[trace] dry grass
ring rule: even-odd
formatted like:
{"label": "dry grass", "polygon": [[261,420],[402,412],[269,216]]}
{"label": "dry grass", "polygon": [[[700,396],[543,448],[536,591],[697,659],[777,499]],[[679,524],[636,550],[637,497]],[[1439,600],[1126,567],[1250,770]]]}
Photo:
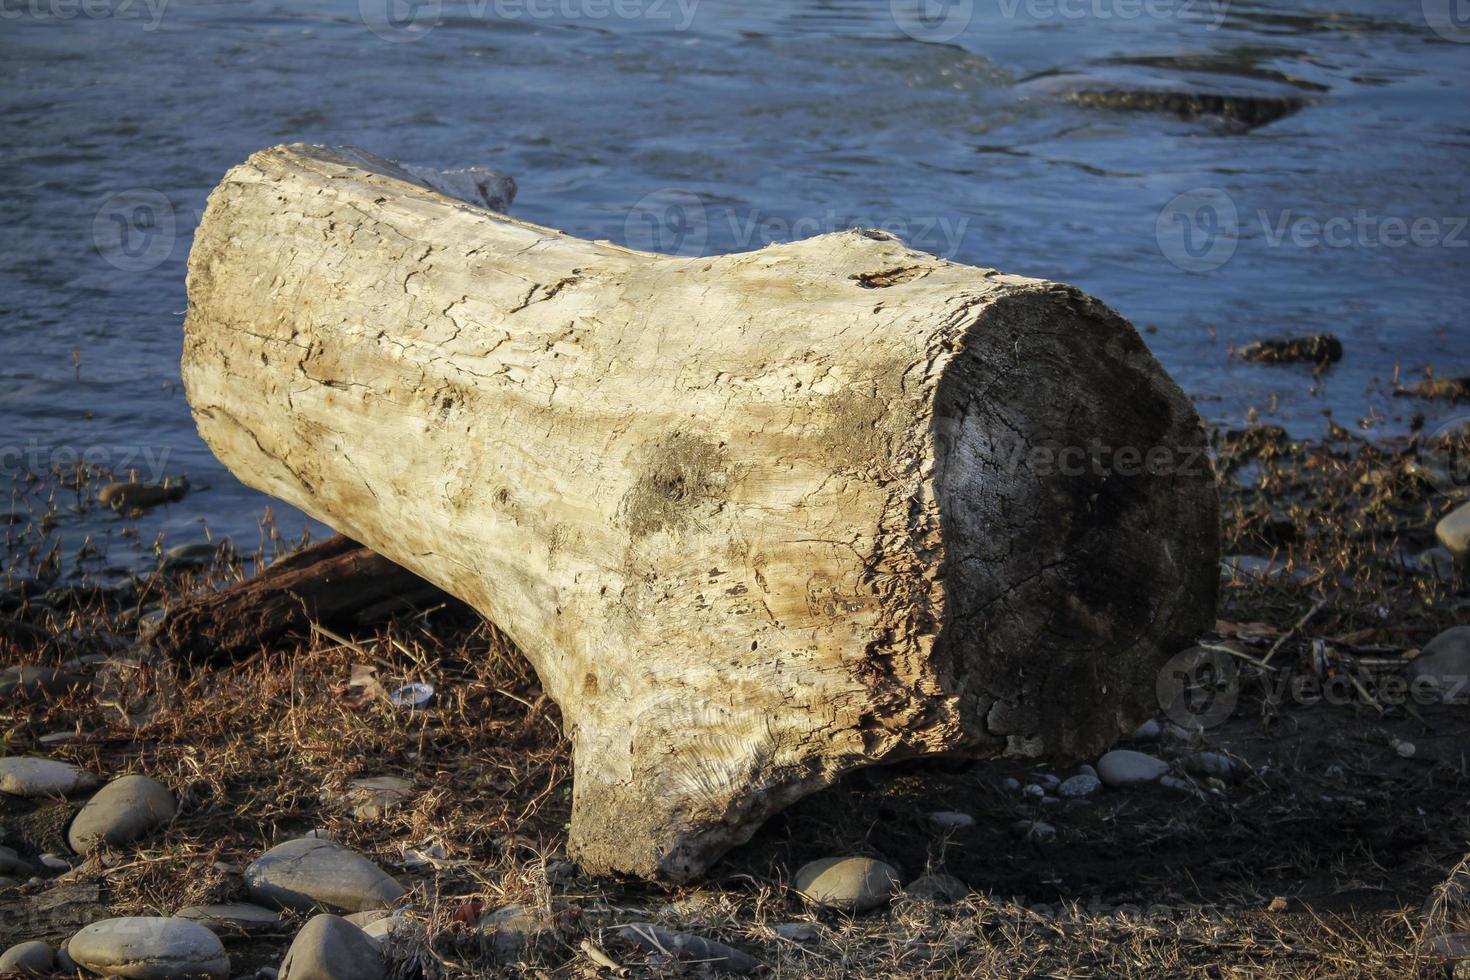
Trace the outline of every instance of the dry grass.
{"label": "dry grass", "polygon": [[[1220,633],[1207,639],[1274,668],[1247,668],[1245,693],[1231,722],[1207,733],[1176,732],[1154,750],[1174,759],[1205,745],[1230,753],[1245,775],[1225,786],[1199,779],[1200,798],[1145,791],[1105,794],[1093,807],[1043,812],[999,788],[1005,775],[1033,772],[1018,763],[932,764],[858,775],[779,816],[700,887],[674,890],[582,877],[563,857],[570,806],[570,756],[557,711],[506,638],[456,605],[420,610],[339,640],[320,633],[229,667],[191,669],[127,649],[152,604],[180,591],[239,579],[280,543],[264,533],[261,552],[196,573],[158,574],[98,587],[85,581],[13,589],[0,614],[48,637],[36,650],[21,627],[7,630],[8,659],[60,663],[81,653],[110,652],[113,660],[86,666],[96,689],[0,707],[6,752],[44,752],[110,775],[142,770],[174,787],[184,804],[173,826],[137,847],[93,857],[65,876],[0,890],[3,938],[61,938],[90,916],[172,912],[184,905],[243,898],[240,869],[272,843],[320,827],[413,884],[408,913],[424,930],[398,946],[400,976],[608,976],[582,947],[584,940],[637,976],[699,975],[704,966],[657,962],[614,938],[614,925],[641,920],[696,932],[755,954],[775,977],[1442,977],[1447,964],[1423,952],[1424,937],[1470,926],[1470,782],[1466,709],[1415,712],[1373,703],[1309,707],[1271,702],[1265,682],[1276,671],[1354,671],[1369,687],[1404,653],[1468,615],[1470,596],[1461,570],[1443,577],[1409,569],[1402,559],[1432,546],[1432,523],[1457,493],[1422,469],[1443,447],[1371,444],[1345,436],[1308,446],[1261,429],[1219,437],[1225,485],[1225,551],[1274,557],[1307,575],[1234,581],[1223,591]],[[955,906],[897,898],[889,911],[854,918],[811,911],[785,884],[800,861],[832,853],[877,853],[912,878],[932,868],[961,875],[976,891]],[[67,492],[55,474],[27,484],[10,528],[12,581],[60,576],[66,564],[53,542]],[[554,927],[521,966],[495,965],[491,942],[465,922],[510,902],[539,909]],[[67,809],[12,800],[0,802],[6,844],[33,851],[55,845]],[[380,819],[356,819],[343,792],[353,777],[401,774],[414,782],[412,798]],[[355,665],[371,666],[382,684],[428,680],[437,693],[423,711],[405,711],[350,685]],[[238,976],[278,962],[294,928],[229,943]],[[922,820],[933,809],[963,809],[979,819],[973,831],[939,835]],[[1017,817],[1045,817],[1060,828],[1053,842],[1019,840],[1008,829]],[[805,944],[778,937],[776,924],[812,920],[820,934]],[[74,494],[82,509],[96,474],[80,474]],[[1403,760],[1392,747],[1412,739],[1421,754]]]}

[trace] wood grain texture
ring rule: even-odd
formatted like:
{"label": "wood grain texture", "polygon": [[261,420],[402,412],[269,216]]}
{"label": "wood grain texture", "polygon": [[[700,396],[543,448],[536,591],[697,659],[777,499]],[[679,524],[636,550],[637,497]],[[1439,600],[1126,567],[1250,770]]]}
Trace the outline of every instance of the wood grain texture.
{"label": "wood grain texture", "polygon": [[[266,149],[229,173],[211,196],[191,254],[183,377],[201,435],[244,482],[284,499],[473,605],[515,639],[563,710],[576,755],[571,851],[584,868],[682,880],[697,875],[773,812],[855,767],[938,753],[1076,756],[1099,750],[1150,712],[1160,662],[1214,622],[1218,503],[1197,414],[1123,319],[1073,288],[937,260],[879,232],[851,231],[719,258],[669,258],[581,240],[455,201],[323,148],[296,146]],[[1094,445],[1167,450],[1171,465],[1135,475],[1045,465],[1040,455]]]}

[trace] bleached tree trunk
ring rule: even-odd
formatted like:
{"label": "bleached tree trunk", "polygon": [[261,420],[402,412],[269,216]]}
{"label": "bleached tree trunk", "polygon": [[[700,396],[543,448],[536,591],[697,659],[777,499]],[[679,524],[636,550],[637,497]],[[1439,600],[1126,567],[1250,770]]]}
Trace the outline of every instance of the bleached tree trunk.
{"label": "bleached tree trunk", "polygon": [[[571,854],[587,869],[680,879],[696,876],[773,812],[855,767],[936,753],[1078,756],[1104,747],[1154,709],[1155,674],[1164,658],[1214,623],[1218,502],[1198,417],[1123,319],[1072,288],[939,261],[881,233],[852,231],[720,258],[670,258],[577,239],[457,202],[334,151],[294,145],[262,151],[229,173],[212,195],[191,253],[183,377],[201,434],[229,469],[472,604],[517,641],[562,709],[576,752]],[[1130,476],[1122,459],[1079,467],[1067,447],[1162,449],[1168,463]]]}

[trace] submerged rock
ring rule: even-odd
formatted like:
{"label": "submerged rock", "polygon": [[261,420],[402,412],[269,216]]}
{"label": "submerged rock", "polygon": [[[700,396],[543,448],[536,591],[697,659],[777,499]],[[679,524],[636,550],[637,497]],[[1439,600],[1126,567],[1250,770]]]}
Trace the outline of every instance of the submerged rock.
{"label": "submerged rock", "polygon": [[1395,390],[1395,395],[1456,402],[1470,401],[1470,377],[1427,379],[1406,387],[1401,387]]}
{"label": "submerged rock", "polygon": [[1339,339],[1330,334],[1320,334],[1305,337],[1263,340],[1250,343],[1237,351],[1237,356],[1243,360],[1268,363],[1309,363],[1324,365],[1341,361],[1343,354],[1343,346]]}
{"label": "submerged rock", "polygon": [[181,499],[188,491],[187,481],[166,481],[161,484],[138,482],[115,482],[103,487],[98,496],[98,501],[103,505],[118,511],[144,509]]}
{"label": "submerged rock", "polygon": [[1118,111],[1150,112],[1177,116],[1182,119],[1217,118],[1243,130],[1268,124],[1297,112],[1307,104],[1307,99],[1285,95],[1226,94],[1222,93],[1177,91],[1158,89],[1085,89],[1068,94],[1070,101],[1082,106]]}

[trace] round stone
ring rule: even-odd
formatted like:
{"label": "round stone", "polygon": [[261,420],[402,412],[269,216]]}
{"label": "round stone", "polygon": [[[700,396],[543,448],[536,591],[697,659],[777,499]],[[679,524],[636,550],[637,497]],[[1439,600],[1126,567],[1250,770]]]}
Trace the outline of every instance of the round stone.
{"label": "round stone", "polygon": [[225,903],[181,908],[175,913],[176,917],[198,922],[217,934],[238,935],[274,930],[282,925],[282,919],[279,913],[251,903]]}
{"label": "round stone", "polygon": [[960,901],[970,892],[965,883],[956,877],[948,874],[936,873],[922,876],[913,881],[905,888],[905,892],[916,899],[940,903],[952,903]]}
{"label": "round stone", "polygon": [[1470,503],[1464,503],[1457,507],[1439,521],[1436,526],[1436,535],[1441,544],[1458,558],[1465,558],[1470,555]]}
{"label": "round stone", "polygon": [[1139,752],[1123,749],[1115,749],[1103,755],[1096,766],[1099,777],[1103,784],[1115,788],[1145,784],[1155,782],[1169,771],[1169,765],[1158,758]]}
{"label": "round stone", "polygon": [[384,980],[387,975],[386,964],[378,944],[358,927],[335,915],[321,914],[308,921],[294,939],[282,963],[278,980]]}
{"label": "round stone", "polygon": [[142,838],[160,825],[172,819],[177,811],[177,803],[172,793],[160,783],[144,775],[128,775],[111,782],[91,798],[76,815],[68,832],[68,842],[77,854],[87,854],[100,845],[121,846]]}
{"label": "round stone", "polygon": [[974,827],[976,823],[974,817],[965,813],[954,811],[939,811],[928,814],[929,822],[937,829],[950,832]]}
{"label": "round stone", "polygon": [[218,937],[199,923],[177,918],[155,917],[129,917],[104,920],[85,927],[67,942],[69,956],[84,969],[103,976],[126,978],[130,980],[178,980],[182,978],[207,978],[211,980],[225,980],[229,975],[229,960]]}
{"label": "round stone", "polygon": [[478,927],[489,935],[494,957],[498,963],[507,964],[521,961],[531,952],[554,935],[554,927],[547,917],[538,911],[523,905],[512,904],[482,915],[478,922]]}
{"label": "round stone", "polygon": [[53,667],[30,665],[16,665],[0,671],[0,701],[16,698],[28,698],[42,696],[54,696],[63,694],[86,683],[85,679]]}
{"label": "round stone", "polygon": [[1443,631],[1426,644],[1415,659],[1410,662],[1407,672],[1415,695],[1421,697],[1427,694],[1449,703],[1470,704],[1470,626],[1457,626]]}
{"label": "round stone", "polygon": [[299,910],[310,910],[319,906],[348,911],[362,911],[389,906],[404,893],[403,886],[366,858],[329,840],[299,838],[284,842],[266,852],[245,870],[245,882],[253,898],[266,905]]}
{"label": "round stone", "polygon": [[98,778],[73,765],[55,760],[36,757],[0,757],[0,792],[23,797],[38,797],[61,796],[95,787],[98,783]]}
{"label": "round stone", "polygon": [[1080,799],[1091,795],[1099,790],[1102,784],[1098,776],[1085,773],[1081,773],[1065,780],[1057,787],[1057,792],[1060,797],[1070,799]]}
{"label": "round stone", "polygon": [[811,942],[819,938],[821,934],[821,926],[814,922],[790,922],[779,924],[774,927],[775,934],[780,938],[799,943]]}
{"label": "round stone", "polygon": [[39,941],[29,941],[12,946],[0,955],[0,975],[37,976],[50,976],[55,968],[55,952],[49,944]]}
{"label": "round stone", "polygon": [[886,904],[900,884],[897,872],[886,863],[866,857],[833,857],[808,863],[796,872],[794,881],[797,891],[814,904],[829,908],[861,912]]}

